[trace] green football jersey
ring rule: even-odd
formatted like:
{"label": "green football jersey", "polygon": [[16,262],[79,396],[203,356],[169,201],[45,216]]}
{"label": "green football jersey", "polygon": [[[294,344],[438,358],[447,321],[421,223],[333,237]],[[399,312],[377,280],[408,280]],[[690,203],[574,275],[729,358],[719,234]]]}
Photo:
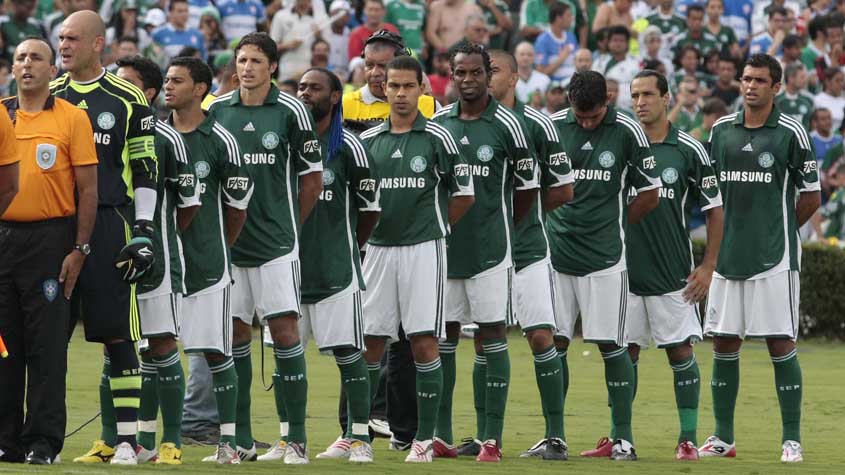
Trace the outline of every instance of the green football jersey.
{"label": "green football jersey", "polygon": [[810,120],[814,110],[814,100],[813,96],[805,91],[800,91],[794,96],[784,91],[775,97],[775,104],[782,113],[791,116],[803,125],[806,131],[810,132]]}
{"label": "green football jersey", "polygon": [[137,285],[137,294],[150,297],[174,293],[185,293],[184,280],[184,258],[180,232],[177,224],[176,209],[196,206],[200,206],[200,202],[193,164],[190,153],[181,135],[165,122],[157,120],[155,136],[155,151],[158,161],[157,205],[154,217],[155,231],[153,238],[153,247],[155,251],[155,262],[151,269],[147,271]]}
{"label": "green football jersey", "polygon": [[[656,170],[662,181],[658,207],[641,219],[638,223],[628,226],[626,234],[626,256],[630,291],[638,296],[662,295],[683,289],[686,285],[686,279],[693,267],[692,245],[686,225],[685,208],[689,197],[695,197],[702,212],[722,205],[717,179],[704,146],[690,135],[672,126],[663,142],[650,144],[656,163]],[[632,187],[629,197],[633,199],[637,193]]]}
{"label": "green football jersey", "polygon": [[[571,184],[574,180],[571,170],[571,164],[561,145],[556,128],[550,118],[532,108],[517,101],[513,109],[515,114],[524,118],[529,142],[537,157],[542,190]],[[515,227],[515,242],[513,246],[513,255],[514,267],[517,272],[532,264],[543,260],[549,257],[548,241],[544,225],[545,219],[542,204],[542,193],[538,191],[538,197],[531,210]]]}
{"label": "green football jersey", "polygon": [[445,127],[458,141],[462,153],[466,158],[473,178],[475,194],[475,203],[456,226],[447,240],[448,277],[455,279],[468,279],[486,272],[490,273],[513,267],[512,252],[514,239],[513,206],[513,191],[539,189],[536,159],[526,131],[525,123],[512,111],[491,97],[488,106],[479,119],[465,120],[460,118],[460,103],[456,102],[446,107],[436,114],[433,120]]}
{"label": "green football jersey", "polygon": [[407,47],[419,55],[424,47],[424,28],[426,13],[426,6],[424,1],[420,0],[391,0],[385,5],[386,11],[385,22],[393,24],[399,31]]}
{"label": "green football jersey", "polygon": [[624,271],[625,247],[624,237],[627,211],[626,202],[627,188],[632,187],[640,192],[658,188],[662,185],[656,162],[644,132],[637,122],[609,106],[603,121],[593,130],[586,130],[580,127],[569,108],[552,116],[562,142],[564,150],[571,162],[575,179],[574,200],[548,214],[546,224],[549,237],[552,263],[556,271],[575,276],[583,276],[611,268],[620,263]]}
{"label": "green football jersey", "polygon": [[470,196],[474,194],[473,183],[467,162],[461,154],[453,137],[441,126],[427,119],[420,112],[409,132],[398,134],[390,133],[390,118],[383,123],[362,133],[361,138],[373,157],[379,179],[379,203],[382,210],[379,221],[368,242],[380,246],[396,246],[411,245],[446,237],[450,231],[448,220],[448,202],[450,196]]}
{"label": "green football jersey", "polygon": [[223,288],[231,283],[230,266],[231,257],[225,234],[223,205],[245,211],[254,192],[254,185],[246,167],[242,165],[239,145],[235,137],[210,115],[193,131],[181,134],[192,154],[202,205],[183,235],[186,265],[185,280],[187,295],[206,294]]}
{"label": "green football jersey", "polygon": [[687,30],[686,19],[683,17],[674,13],[667,16],[664,16],[658,12],[646,17],[648,24],[657,26],[663,35],[672,35],[673,37]]}
{"label": "green football jersey", "polygon": [[696,47],[702,56],[703,56],[711,50],[721,51],[721,47],[716,37],[707,31],[703,31],[700,37],[696,38],[692,38],[688,29],[677,36],[673,51],[678,51],[687,45],[691,45]]}
{"label": "green football jersey", "polygon": [[845,190],[839,189],[834,191],[827,202],[822,206],[821,211],[822,216],[828,219],[829,223],[824,233],[824,238],[828,238],[845,239]]}
{"label": "green football jersey", "polygon": [[711,159],[717,172],[724,203],[724,233],[715,272],[729,279],[745,280],[786,270],[800,270],[800,244],[795,205],[798,193],[821,190],[813,144],[800,122],[774,108],[763,127],[752,129],[744,127],[744,111],[725,116],[715,123],[710,136]]}
{"label": "green football jersey", "polygon": [[28,18],[19,24],[12,16],[1,15],[0,18],[0,35],[2,38],[2,43],[5,48],[4,55],[7,60],[13,63],[13,59],[15,48],[28,37],[33,36],[41,38],[46,38],[46,33],[41,23],[34,18]]}
{"label": "green football jersey", "polygon": [[271,86],[264,103],[258,106],[246,106],[241,103],[239,89],[217,98],[209,108],[213,118],[235,137],[242,155],[240,162],[246,168],[255,188],[255,194],[250,201],[246,222],[238,240],[232,248],[232,262],[239,267],[256,267],[272,262],[287,262],[298,258],[299,206],[298,202],[299,176],[322,171],[321,150],[311,114],[299,100]]}
{"label": "green football jersey", "polygon": [[[343,144],[334,157],[327,157],[323,167],[323,190],[317,203],[303,224],[300,243],[301,277],[301,298],[303,304],[313,304],[337,294],[343,294],[365,288],[356,236],[359,212],[380,212],[376,175],[372,159],[360,139],[350,132],[343,130]],[[322,149],[328,150],[329,136],[320,137]]]}
{"label": "green football jersey", "polygon": [[[491,9],[484,5],[479,0],[475,0],[476,5],[481,9],[483,17],[491,32],[499,26],[496,17]],[[503,30],[496,34],[490,34],[489,43],[488,47],[492,50],[495,49],[506,49],[507,31]],[[505,16],[509,16],[509,5],[503,0],[492,0],[495,5]]]}
{"label": "green football jersey", "polygon": [[727,51],[731,44],[738,43],[738,39],[734,31],[730,26],[722,25],[718,33],[713,35],[717,42],[721,51]]}

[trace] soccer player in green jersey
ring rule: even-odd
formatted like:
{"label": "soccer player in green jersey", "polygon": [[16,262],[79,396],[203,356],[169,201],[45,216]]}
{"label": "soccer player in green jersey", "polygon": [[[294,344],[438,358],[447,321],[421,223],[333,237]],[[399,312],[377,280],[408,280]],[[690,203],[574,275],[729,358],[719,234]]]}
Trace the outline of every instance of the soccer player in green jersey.
{"label": "soccer player in green jersey", "polygon": [[[652,338],[658,348],[665,348],[673,374],[674,390],[681,426],[676,454],[678,460],[698,460],[696,433],[701,374],[691,346],[702,338],[698,305],[706,296],[715,266],[721,239],[723,218],[718,182],[704,146],[669,122],[666,111],[670,103],[668,82],[664,76],[652,70],[644,70],[634,78],[631,88],[632,104],[650,144],[663,185],[660,189],[658,207],[637,223],[629,226],[626,235],[630,290],[626,323],[631,360],[636,366],[641,348],[647,348]],[[690,198],[694,198],[706,216],[707,244],[702,264],[694,269],[691,243],[685,220],[685,205]],[[634,390],[637,386],[635,370]]]}
{"label": "soccer player in green jersey", "polygon": [[700,456],[735,457],[736,451],[733,424],[739,384],[739,351],[744,338],[765,338],[774,367],[775,383],[783,424],[781,462],[799,462],[803,460],[800,431],[802,378],[796,350],[800,288],[799,274],[801,245],[797,230],[809,220],[820,204],[820,186],[813,144],[800,122],[778,110],[772,103],[781,85],[782,71],[778,60],[766,54],[754,54],[746,61],[741,78],[745,110],[724,117],[715,123],[710,138],[710,154],[718,174],[724,201],[724,236],[709,294],[703,332],[713,337],[714,362],[711,386],[716,424],[715,432],[699,450]]}
{"label": "soccer player in green jersey", "polygon": [[[626,224],[635,223],[658,205],[658,190],[661,184],[655,161],[644,132],[635,121],[608,104],[605,78],[593,71],[576,72],[570,83],[569,98],[572,106],[552,116],[575,175],[574,200],[548,214],[546,222],[555,277],[555,307],[557,322],[557,349],[564,359],[574,331],[575,322],[580,312],[584,341],[598,344],[605,366],[605,378],[610,401],[613,427],[610,439],[602,438],[596,448],[581,455],[610,457],[616,460],[636,460],[631,427],[631,411],[633,396],[634,368],[626,349],[625,322],[628,284],[624,237]],[[625,201],[629,188],[634,188],[639,194],[626,208]]]}
{"label": "soccer player in green jersey", "polygon": [[378,188],[373,160],[360,140],[342,127],[342,85],[337,77],[327,69],[315,68],[307,71],[300,79],[297,96],[313,114],[321,148],[325,153],[323,175],[323,193],[303,226],[300,255],[303,266],[301,289],[302,307],[301,334],[312,334],[321,352],[332,352],[336,359],[347,400],[349,418],[347,432],[316,458],[346,458],[353,463],[366,463],[374,461],[369,435],[370,393],[367,365],[363,355],[364,345],[362,310],[362,293],[364,286],[359,249],[364,246],[379,218]]}
{"label": "soccer player in green jersey", "polygon": [[[157,121],[155,143],[160,168],[158,179],[158,202],[155,214],[156,231],[153,239],[156,258],[154,265],[138,283],[138,299],[141,333],[144,338],[139,344],[142,382],[138,416],[137,455],[139,463],[154,461],[165,464],[181,464],[181,428],[185,381],[176,343],[181,319],[182,298],[185,292],[181,234],[190,224],[200,205],[193,164],[189,151],[181,136],[168,123]],[[159,66],[150,59],[138,56],[118,60],[116,75],[138,87],[144,93],[148,103],[153,103],[162,88],[163,80]],[[157,418],[160,405],[164,430],[160,449],[156,450]]]}
{"label": "soccer player in green jersey", "polygon": [[449,261],[446,302],[447,339],[441,346],[444,362],[444,389],[438,421],[436,454],[452,458],[459,455],[452,445],[451,415],[455,377],[455,352],[462,324],[475,323],[479,325],[480,348],[476,347],[477,362],[486,366],[484,374],[477,367],[472,374],[476,401],[484,397],[483,414],[477,414],[477,440],[465,446],[464,455],[478,449],[476,461],[500,462],[504,415],[510,378],[510,365],[506,334],[506,324],[510,316],[513,258],[514,225],[528,214],[537,196],[538,182],[536,161],[523,120],[492,97],[488,91],[492,70],[489,53],[481,46],[467,43],[454,49],[450,61],[454,86],[461,98],[435,115],[435,121],[447,129],[456,137],[469,164],[475,188],[476,204],[448,238]]}
{"label": "soccer player in green jersey", "polygon": [[157,168],[155,152],[155,119],[142,92],[132,84],[106,71],[100,62],[105,40],[105,26],[97,13],[85,10],[72,14],[60,25],[59,52],[65,74],[51,83],[51,92],[85,110],[91,120],[98,157],[98,208],[96,222],[90,243],[77,243],[88,256],[81,272],[73,306],[84,321],[86,340],[104,344],[106,353],[99,390],[102,430],[100,438],[87,453],[73,460],[82,463],[137,464],[136,449],[137,414],[141,384],[138,358],[133,342],[141,338],[135,284],[153,263],[154,218],[157,198]]}
{"label": "soccer player in green jersey", "polygon": [[363,269],[367,289],[364,300],[364,331],[367,350],[365,354],[369,369],[371,398],[378,387],[380,364],[387,340],[398,340],[400,327],[410,341],[416,368],[416,394],[418,425],[406,462],[432,462],[432,442],[445,378],[438,342],[445,334],[444,312],[447,270],[446,238],[452,226],[462,218],[474,203],[474,189],[469,167],[453,137],[445,128],[425,118],[417,105],[422,92],[423,75],[421,65],[412,57],[402,56],[391,61],[387,66],[386,93],[391,112],[384,123],[363,133],[361,137],[373,156],[380,181],[380,203],[382,210],[379,222],[368,242],[368,250]]}
{"label": "soccer player in green jersey", "polygon": [[[555,126],[547,116],[518,101],[515,96],[516,85],[519,79],[516,60],[512,54],[501,50],[490,51],[492,71],[490,91],[494,98],[524,119],[529,142],[537,156],[542,189],[539,198],[530,211],[515,227],[514,245],[513,312],[523,331],[534,355],[535,374],[546,424],[546,432],[543,438],[521,456],[538,456],[548,460],[567,460],[568,450],[565,440],[563,418],[563,367],[554,344],[555,321],[553,303],[553,289],[548,243],[544,227],[545,211],[550,211],[571,200],[573,178],[569,161],[563,151]],[[484,356],[477,356],[473,374],[485,371]],[[476,409],[476,418],[483,417],[483,406]]]}
{"label": "soccer player in green jersey", "polygon": [[308,464],[305,426],[307,382],[304,352],[300,342],[298,323],[300,312],[299,227],[309,215],[322,190],[322,163],[320,146],[311,115],[298,99],[279,90],[270,82],[278,64],[278,53],[275,42],[265,33],[251,33],[242,38],[235,50],[239,88],[216,99],[210,107],[210,113],[222,126],[234,135],[242,154],[241,160],[253,181],[255,196],[250,200],[247,219],[240,237],[232,248],[233,277],[232,300],[232,315],[235,321],[233,355],[238,377],[237,445],[245,449],[252,460],[254,447],[250,419],[250,390],[252,375],[250,351],[252,336],[251,324],[255,313],[268,326],[273,342],[280,387],[276,399],[277,411],[286,411],[289,432],[280,434],[288,443],[284,461],[288,464]]}
{"label": "soccer player in green jersey", "polygon": [[236,411],[238,399],[237,377],[232,356],[232,319],[230,313],[230,290],[232,282],[229,247],[237,240],[246,219],[246,210],[253,191],[252,181],[242,163],[238,144],[234,136],[201,109],[201,103],[211,87],[213,75],[209,67],[201,60],[191,57],[175,58],[169,65],[165,79],[165,104],[173,111],[168,123],[183,137],[186,145],[192,152],[202,206],[184,236],[186,270],[185,283],[187,293],[184,299],[180,338],[185,352],[203,353],[209,365],[220,422],[220,440],[216,454],[210,459],[220,464],[239,464],[242,458],[255,457],[254,449],[238,447],[235,439]]}

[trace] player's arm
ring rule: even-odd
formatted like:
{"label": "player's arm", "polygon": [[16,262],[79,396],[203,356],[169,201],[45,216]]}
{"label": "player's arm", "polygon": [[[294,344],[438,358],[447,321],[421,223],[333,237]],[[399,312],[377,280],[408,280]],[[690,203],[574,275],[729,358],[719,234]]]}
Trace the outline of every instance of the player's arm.
{"label": "player's arm", "polygon": [[349,147],[352,157],[351,168],[350,191],[353,195],[358,211],[357,217],[356,238],[359,249],[363,248],[376,225],[380,216],[380,212],[378,180],[376,176],[375,163],[366,147],[358,138],[348,134],[344,139],[345,145]]}
{"label": "player's arm", "polygon": [[201,207],[200,190],[189,148],[184,143],[181,134],[177,134],[176,138],[177,142],[172,148],[173,160],[168,160],[176,165],[168,168],[168,181],[174,181],[177,188],[176,219],[179,230],[184,231],[189,228],[190,224]]}
{"label": "player's arm", "polygon": [[225,152],[221,151],[225,158],[221,176],[222,197],[224,206],[224,228],[227,244],[231,247],[237,240],[246,220],[248,204],[254,190],[254,184],[245,166],[242,166],[240,150],[234,137],[229,136],[231,140],[226,140],[227,145]]}
{"label": "player's arm", "polygon": [[0,166],[0,215],[2,215],[11,203],[19,190],[19,162],[15,162],[10,164]]}
{"label": "player's arm", "polygon": [[626,127],[629,138],[628,146],[630,151],[627,162],[630,185],[636,189],[637,195],[628,206],[627,220],[628,224],[635,224],[659,205],[659,193],[662,183],[656,168],[656,162],[645,134],[638,124],[623,118],[622,122]]}
{"label": "player's arm", "polygon": [[434,122],[429,122],[429,126],[436,132],[432,134],[436,159],[435,172],[439,174],[447,185],[450,198],[447,209],[448,221],[451,226],[456,224],[469,210],[475,202],[474,184],[467,159],[460,151],[454,138],[448,130]]}
{"label": "player's arm", "polygon": [[536,190],[540,187],[538,170],[539,164],[528,138],[527,129],[522,120],[517,120],[513,127],[508,126],[509,142],[508,159],[511,160],[514,172],[513,215],[513,220],[516,224],[529,213],[537,197]]}
{"label": "player's arm", "polygon": [[19,159],[16,152],[16,135],[13,125],[5,107],[0,107],[0,216],[4,213],[13,200],[19,190]]}
{"label": "player's arm", "polygon": [[152,222],[155,212],[157,197],[156,187],[158,166],[155,151],[155,120],[151,110],[147,105],[138,103],[130,103],[131,110],[126,140],[133,183],[134,195],[135,220]]}
{"label": "player's arm", "polygon": [[299,213],[299,223],[303,224],[313,209],[323,188],[322,183],[322,171],[317,171],[299,177],[299,191],[298,195]]}
{"label": "player's arm", "polygon": [[813,143],[804,129],[799,125],[792,130],[794,135],[790,145],[788,172],[791,176],[800,194],[796,204],[797,224],[799,228],[809,221],[821,204],[820,183],[818,167]]}
{"label": "player's arm", "polygon": [[300,224],[304,223],[316,204],[323,189],[322,180],[322,172],[323,168],[322,153],[318,138],[316,134],[312,117],[303,104],[297,100],[292,106],[294,113],[289,114],[290,119],[287,125],[292,132],[291,136],[290,153],[294,154],[294,165],[299,177],[298,207]]}
{"label": "player's arm", "polygon": [[722,205],[722,199],[715,172],[705,147],[697,141],[681,135],[678,140],[692,149],[691,169],[688,175],[694,179],[692,186],[697,192],[699,199],[699,205],[706,218],[706,244],[704,256],[700,265],[693,270],[687,278],[687,285],[682,293],[686,302],[701,302],[707,297],[713,273],[715,269],[722,239],[724,216]]}
{"label": "player's arm", "polygon": [[[545,140],[541,146],[537,147],[538,153],[541,157],[545,157],[545,163],[541,163],[539,169],[542,173],[540,178],[545,191],[542,205],[544,210],[549,212],[572,200],[574,196],[573,184],[574,180],[571,170],[571,162],[565,152],[559,140],[558,131],[551,121],[549,124],[552,135],[549,140]],[[536,139],[541,140],[543,136]]]}

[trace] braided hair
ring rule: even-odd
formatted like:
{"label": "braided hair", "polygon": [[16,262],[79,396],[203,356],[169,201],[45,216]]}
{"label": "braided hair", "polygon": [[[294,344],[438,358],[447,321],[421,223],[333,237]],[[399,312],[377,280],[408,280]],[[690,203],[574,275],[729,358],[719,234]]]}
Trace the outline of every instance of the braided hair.
{"label": "braided hair", "polygon": [[[331,114],[332,116],[329,131],[329,138],[328,149],[326,153],[326,161],[329,162],[337,156],[342,148],[343,144],[343,133],[342,118],[343,114],[342,107],[342,98],[337,104],[332,106]],[[306,71],[303,75],[313,71],[319,72],[329,79],[330,93],[336,92],[343,93],[343,87],[338,77],[326,68],[315,67]]]}

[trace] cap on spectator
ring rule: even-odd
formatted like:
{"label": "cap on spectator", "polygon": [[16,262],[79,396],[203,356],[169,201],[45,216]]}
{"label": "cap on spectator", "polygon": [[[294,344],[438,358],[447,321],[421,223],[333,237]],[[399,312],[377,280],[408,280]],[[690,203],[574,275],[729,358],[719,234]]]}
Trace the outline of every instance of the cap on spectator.
{"label": "cap on spectator", "polygon": [[221,21],[221,17],[219,11],[213,6],[209,5],[209,6],[202,8],[200,12],[200,18],[204,16],[212,16],[219,24]]}
{"label": "cap on spectator", "polygon": [[162,25],[167,22],[167,17],[166,13],[162,9],[154,8],[147,11],[143,21],[146,25],[156,27],[156,28]]}
{"label": "cap on spectator", "polygon": [[215,71],[220,69],[227,65],[233,57],[233,51],[226,50],[217,54],[214,58],[213,65]]}
{"label": "cap on spectator", "polygon": [[346,0],[335,0],[331,2],[329,9],[329,13],[340,11],[350,11],[351,7],[350,3]]}

